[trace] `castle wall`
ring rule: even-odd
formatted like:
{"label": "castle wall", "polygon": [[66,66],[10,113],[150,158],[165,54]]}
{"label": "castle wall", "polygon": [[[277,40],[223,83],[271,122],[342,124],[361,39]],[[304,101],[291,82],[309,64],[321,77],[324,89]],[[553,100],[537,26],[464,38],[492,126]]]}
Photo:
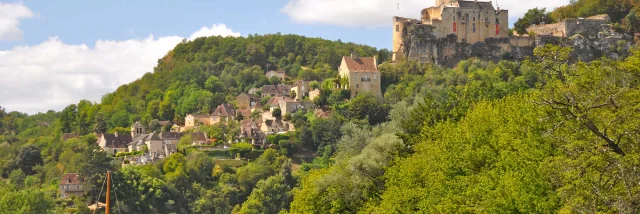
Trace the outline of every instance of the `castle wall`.
{"label": "castle wall", "polygon": [[596,28],[591,28],[583,34],[588,35],[597,35],[595,36],[585,36],[581,34],[577,34],[572,37],[560,37],[548,36],[526,37],[494,38],[488,38],[481,42],[472,44],[468,43],[460,42],[455,34],[451,34],[444,38],[437,38],[430,32],[434,29],[428,25],[412,25],[407,28],[407,34],[403,38],[407,46],[404,53],[410,60],[415,60],[425,63],[442,65],[446,67],[454,67],[462,60],[470,58],[479,58],[490,61],[509,60],[522,60],[528,57],[533,57],[534,49],[548,44],[571,47],[573,51],[571,62],[583,61],[588,62],[603,57],[607,57],[613,59],[617,59],[624,54],[617,51],[618,49],[627,50],[632,44],[633,38],[627,35],[620,35],[611,30],[611,26],[607,25],[602,25]]}
{"label": "castle wall", "polygon": [[576,34],[587,34],[591,32],[598,32],[593,29],[601,29],[603,24],[607,24],[608,16],[596,16],[592,18],[582,19],[566,19],[561,22],[557,23],[541,25],[532,26],[526,29],[536,35],[543,36],[570,37]]}
{"label": "castle wall", "polygon": [[398,53],[402,53],[403,51],[403,41],[402,37],[405,32],[406,25],[409,23],[417,23],[417,20],[408,18],[400,17],[395,16],[397,17],[393,17],[392,35],[393,39],[392,59],[393,61],[402,59],[404,55],[402,54],[396,54]]}
{"label": "castle wall", "polygon": [[542,36],[548,35],[549,36],[565,36],[565,23],[563,22],[559,22],[559,23],[540,25],[532,26],[526,29],[528,31],[527,32]]}

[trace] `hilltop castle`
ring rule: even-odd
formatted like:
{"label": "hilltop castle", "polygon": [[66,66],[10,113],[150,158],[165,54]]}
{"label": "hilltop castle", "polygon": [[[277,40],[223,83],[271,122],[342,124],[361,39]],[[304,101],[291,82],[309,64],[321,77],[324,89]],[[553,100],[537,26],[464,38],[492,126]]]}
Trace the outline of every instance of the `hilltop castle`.
{"label": "hilltop castle", "polygon": [[533,36],[511,36],[509,30],[508,11],[499,8],[495,8],[491,2],[482,1],[446,0],[436,0],[436,5],[422,10],[420,19],[413,19],[394,16],[393,21],[393,53],[392,58],[393,62],[406,58],[422,62],[442,65],[452,67],[462,60],[475,57],[493,61],[504,60],[519,60],[532,56],[535,47],[552,44],[572,47],[574,51],[573,60],[589,61],[604,56],[616,58],[619,53],[610,52],[618,46],[620,40],[626,40],[625,46],[630,46],[629,38],[614,31],[606,15],[602,15],[586,18],[563,20],[555,24],[533,26],[527,29]]}
{"label": "hilltop castle", "polygon": [[403,36],[406,32],[409,25],[420,25],[429,26],[432,28],[430,33],[436,38],[444,38],[452,34],[457,36],[458,42],[472,44],[485,41],[488,38],[509,38],[508,17],[508,11],[494,8],[491,2],[467,1],[445,0],[436,0],[436,6],[422,9],[421,20],[398,17],[393,18],[394,25],[393,34],[393,61],[397,58],[401,58],[404,47],[405,49]]}

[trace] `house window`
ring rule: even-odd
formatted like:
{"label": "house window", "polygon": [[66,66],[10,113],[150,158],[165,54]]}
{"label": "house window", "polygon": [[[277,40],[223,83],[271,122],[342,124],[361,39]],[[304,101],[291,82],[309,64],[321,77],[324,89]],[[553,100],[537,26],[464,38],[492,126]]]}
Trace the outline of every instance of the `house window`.
{"label": "house window", "polygon": [[396,25],[396,32],[399,32],[399,25]]}

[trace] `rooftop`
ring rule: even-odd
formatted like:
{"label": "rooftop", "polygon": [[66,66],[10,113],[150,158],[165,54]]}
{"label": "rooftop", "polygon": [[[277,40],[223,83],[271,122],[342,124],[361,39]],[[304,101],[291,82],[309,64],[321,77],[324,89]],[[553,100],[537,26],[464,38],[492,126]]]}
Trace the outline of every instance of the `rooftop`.
{"label": "rooftop", "polygon": [[356,57],[344,56],[343,58],[347,67],[349,71],[354,72],[372,72],[377,71],[377,67],[375,57]]}

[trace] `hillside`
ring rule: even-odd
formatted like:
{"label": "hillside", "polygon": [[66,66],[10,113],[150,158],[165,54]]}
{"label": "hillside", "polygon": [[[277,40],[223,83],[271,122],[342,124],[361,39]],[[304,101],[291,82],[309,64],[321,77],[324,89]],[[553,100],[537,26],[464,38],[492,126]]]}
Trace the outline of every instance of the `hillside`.
{"label": "hillside", "polygon": [[[640,197],[640,151],[637,140],[640,132],[637,106],[640,102],[640,52],[632,50],[626,59],[605,59],[569,64],[572,49],[550,45],[535,48],[533,60],[488,62],[475,59],[462,60],[454,69],[407,61],[388,63],[389,51],[360,45],[292,35],[255,35],[244,38],[209,37],[181,43],[160,60],[153,72],[104,96],[101,103],[82,101],[57,112],[33,115],[0,111],[0,213],[89,213],[86,206],[106,197],[102,189],[105,171],[112,170],[115,196],[111,202],[124,213],[555,213],[638,213]],[[95,143],[109,132],[126,135],[141,128],[165,134],[168,127],[161,127],[158,121],[172,121],[180,125],[190,113],[210,114],[222,102],[237,106],[236,95],[267,84],[294,84],[298,80],[309,80],[309,87],[318,88],[317,98],[298,101],[315,104],[313,109],[302,109],[283,116],[285,109],[262,107],[269,115],[295,125],[295,130],[267,135],[268,146],[256,145],[239,136],[247,118],[236,117],[223,123],[201,125],[185,132],[176,141],[178,151],[149,164],[132,164],[146,149],[110,155]],[[377,56],[379,76],[358,78],[363,81],[380,81],[383,97],[364,92],[352,98],[343,78],[337,78],[337,70],[342,57],[352,53],[362,56]],[[63,199],[60,186],[66,173],[78,173],[83,179],[84,196]],[[194,145],[198,135],[190,132],[204,132],[211,138],[211,145]],[[266,70],[285,70],[287,79],[265,78]],[[265,116],[251,114],[251,119]]]}

